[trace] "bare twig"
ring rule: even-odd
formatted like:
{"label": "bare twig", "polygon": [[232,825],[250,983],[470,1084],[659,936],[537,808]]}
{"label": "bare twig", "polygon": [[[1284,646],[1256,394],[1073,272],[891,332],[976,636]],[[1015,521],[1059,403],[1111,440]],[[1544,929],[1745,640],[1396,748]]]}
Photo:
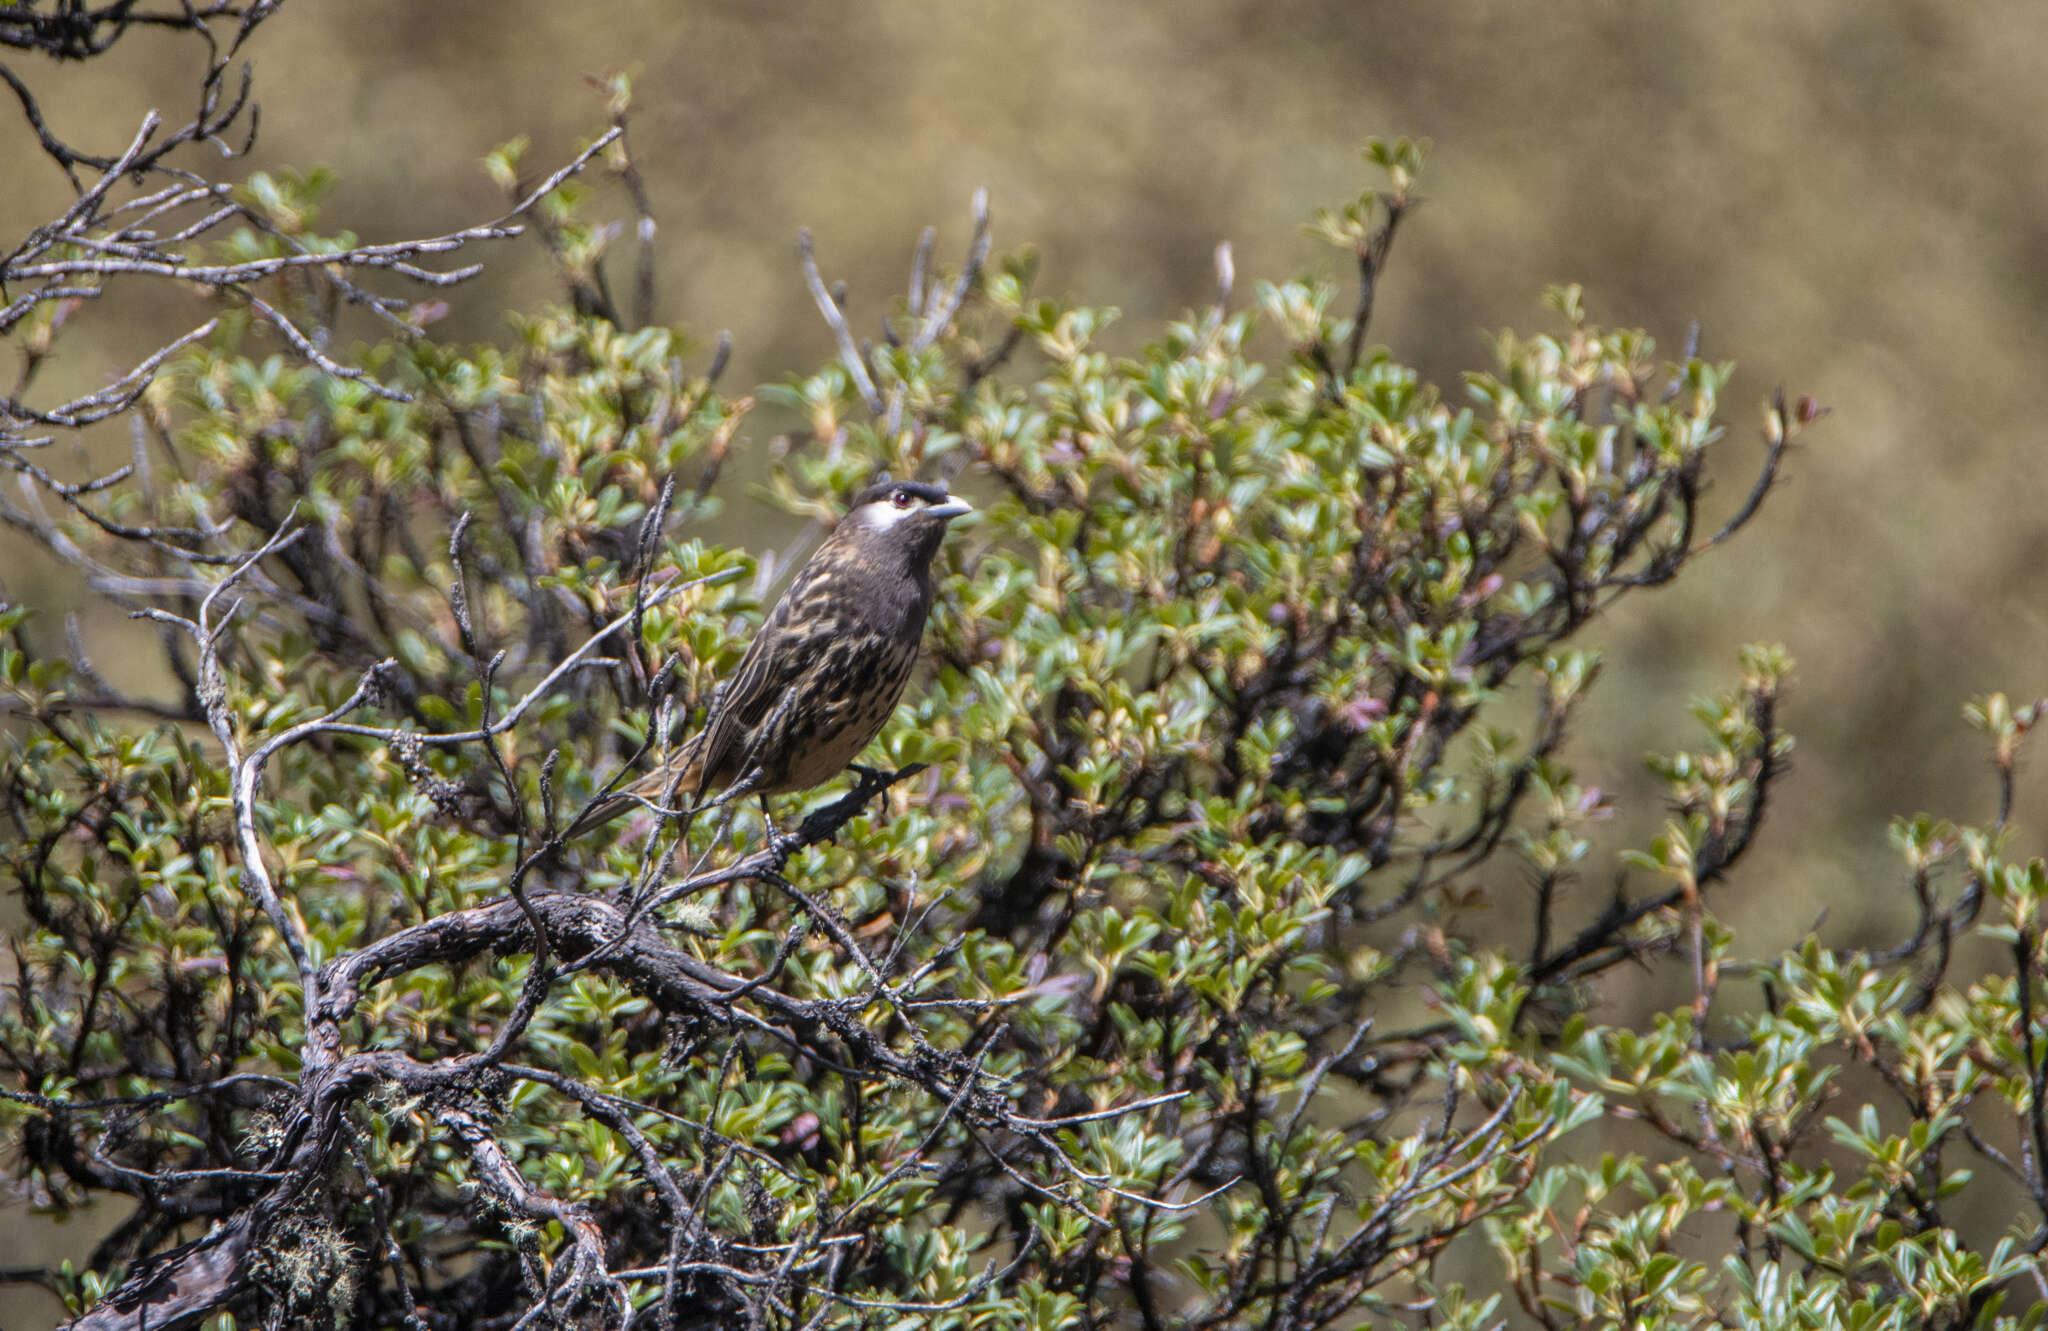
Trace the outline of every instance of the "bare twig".
{"label": "bare twig", "polygon": [[863,356],[855,342],[838,303],[827,288],[818,269],[811,234],[807,227],[799,232],[798,251],[803,275],[814,302],[830,328],[839,347],[840,358],[871,411],[878,416],[884,411],[884,405]]}

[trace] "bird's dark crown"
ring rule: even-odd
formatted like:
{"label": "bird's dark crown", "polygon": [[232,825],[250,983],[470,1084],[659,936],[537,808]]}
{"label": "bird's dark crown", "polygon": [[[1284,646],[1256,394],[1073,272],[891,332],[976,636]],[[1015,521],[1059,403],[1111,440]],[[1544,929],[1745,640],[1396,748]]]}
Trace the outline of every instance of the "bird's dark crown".
{"label": "bird's dark crown", "polygon": [[920,500],[928,505],[944,504],[950,496],[945,487],[916,481],[896,481],[885,478],[870,485],[855,496],[851,508],[857,509],[868,503],[879,502],[891,499],[900,492]]}

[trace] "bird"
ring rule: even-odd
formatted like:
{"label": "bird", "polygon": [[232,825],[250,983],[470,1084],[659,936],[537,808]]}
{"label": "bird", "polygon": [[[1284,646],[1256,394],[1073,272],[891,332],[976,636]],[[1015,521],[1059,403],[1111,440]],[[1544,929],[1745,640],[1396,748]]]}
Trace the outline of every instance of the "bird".
{"label": "bird", "polygon": [[659,767],[586,808],[562,836],[567,841],[647,802],[701,806],[709,791],[742,791],[762,797],[804,791],[824,783],[852,764],[891,716],[913,672],[934,593],[931,566],[951,521],[975,510],[941,486],[883,476],[856,495],[847,514],[792,580],[753,639],[735,672],[714,693],[701,731]]}

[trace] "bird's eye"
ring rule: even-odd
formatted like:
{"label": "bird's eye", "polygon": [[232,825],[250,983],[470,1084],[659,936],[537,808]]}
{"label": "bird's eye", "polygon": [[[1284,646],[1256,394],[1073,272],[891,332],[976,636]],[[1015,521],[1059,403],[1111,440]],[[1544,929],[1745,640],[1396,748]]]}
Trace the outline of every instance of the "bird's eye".
{"label": "bird's eye", "polygon": [[907,491],[900,490],[892,494],[891,499],[893,506],[899,509],[906,509],[912,506],[915,498]]}

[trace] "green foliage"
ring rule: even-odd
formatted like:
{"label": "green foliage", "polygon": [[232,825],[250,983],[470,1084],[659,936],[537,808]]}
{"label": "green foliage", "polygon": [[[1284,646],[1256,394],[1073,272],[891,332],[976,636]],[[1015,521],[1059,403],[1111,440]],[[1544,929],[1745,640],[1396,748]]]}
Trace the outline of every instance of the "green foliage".
{"label": "green foliage", "polygon": [[[53,1214],[126,1195],[142,1214],[65,1282],[78,1309],[222,1216],[270,1274],[204,1308],[402,1326],[415,1302],[439,1320],[640,1315],[697,1324],[983,1327],[1496,1324],[1509,1306],[1550,1325],[2019,1326],[2043,1239],[2040,862],[2005,859],[2006,826],[1895,825],[1923,913],[1919,935],[1885,957],[1826,948],[1746,961],[1708,904],[1755,836],[1789,744],[1774,715],[1791,664],[1779,649],[1747,649],[1734,692],[1700,704],[1701,747],[1653,759],[1672,817],[1647,848],[1601,844],[1609,800],[1561,756],[1600,663],[1573,639],[1617,597],[1665,585],[1754,514],[1808,406],[1772,405],[1756,492],[1718,532],[1697,512],[1730,366],[1658,359],[1646,334],[1592,323],[1576,288],[1553,292],[1554,332],[1495,339],[1495,363],[1449,395],[1365,340],[1372,294],[1422,161],[1405,143],[1370,150],[1391,182],[1314,226],[1360,265],[1356,307],[1324,280],[1259,284],[1252,309],[1218,299],[1123,355],[1104,341],[1116,313],[1039,299],[1028,255],[924,275],[873,354],[760,390],[789,431],[750,471],[771,504],[822,521],[875,470],[955,477],[985,515],[943,551],[930,676],[878,744],[898,781],[839,832],[770,844],[751,812],[724,833],[646,816],[563,846],[572,812],[683,725],[738,659],[783,566],[712,537],[757,398],[723,395],[683,334],[558,309],[521,319],[505,348],[408,339],[361,349],[377,384],[271,354],[236,320],[186,355],[142,408],[166,464],[56,528],[117,598],[165,612],[175,724],[135,725],[131,700],[50,655],[22,609],[0,613],[0,682],[24,721],[6,767],[7,865],[27,913],[0,1035],[16,1180]],[[1694,997],[1641,1030],[1592,1019],[1610,969],[1670,961]],[[601,291],[608,230],[556,195],[544,225],[573,292]],[[310,228],[320,179],[278,174],[246,188],[282,232]],[[2008,786],[2035,708],[1976,704]],[[1949,958],[1986,941],[2008,959],[1955,986]],[[332,292],[311,266],[286,284],[308,318]],[[516,192],[517,145],[489,165]]]}

